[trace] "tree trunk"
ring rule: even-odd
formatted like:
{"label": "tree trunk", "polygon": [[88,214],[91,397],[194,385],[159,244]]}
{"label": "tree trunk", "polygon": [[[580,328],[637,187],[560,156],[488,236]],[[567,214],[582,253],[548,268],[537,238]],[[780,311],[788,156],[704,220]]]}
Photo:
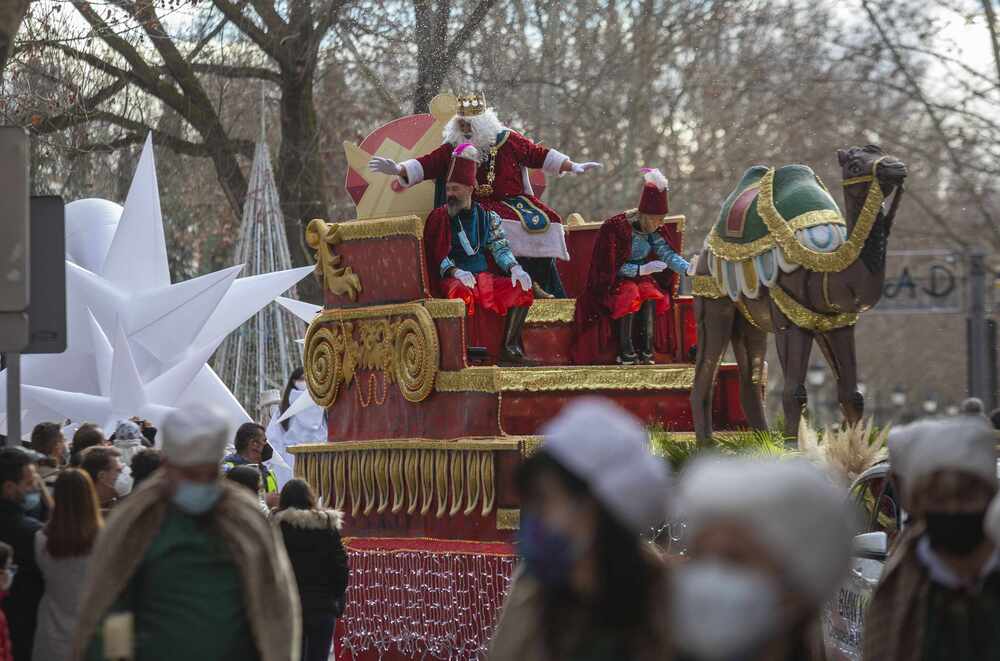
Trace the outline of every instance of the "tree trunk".
{"label": "tree trunk", "polygon": [[0,3],[0,78],[1,80],[16,35],[20,27],[31,0],[6,0]]}
{"label": "tree trunk", "polygon": [[429,113],[429,103],[438,92],[451,63],[448,57],[448,23],[450,15],[450,1],[440,0],[436,9],[433,0],[414,0],[415,24],[415,40],[417,44],[417,83],[414,91],[413,114]]}
{"label": "tree trunk", "polygon": [[[313,94],[313,76],[306,75],[294,80],[285,79],[282,85],[281,108],[281,126],[282,138],[276,176],[292,261],[297,266],[308,265],[313,261],[304,237],[305,227],[312,218],[327,218],[328,212],[327,194],[324,178],[325,168],[320,151],[320,136]],[[318,295],[308,280],[301,283],[300,288],[304,298],[315,299]]]}

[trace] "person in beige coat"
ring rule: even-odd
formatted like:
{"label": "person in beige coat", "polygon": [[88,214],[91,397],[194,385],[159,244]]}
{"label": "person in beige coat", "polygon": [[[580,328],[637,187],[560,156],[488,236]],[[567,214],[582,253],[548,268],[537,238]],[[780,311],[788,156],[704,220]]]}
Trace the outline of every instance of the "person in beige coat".
{"label": "person in beige coat", "polygon": [[135,653],[115,655],[140,661],[226,659],[245,661],[299,661],[301,616],[296,583],[284,546],[274,528],[261,516],[255,499],[242,487],[221,478],[220,465],[229,436],[227,422],[218,412],[204,406],[171,413],[161,427],[163,467],[120,504],[97,540],[86,579],[74,645],[74,658],[104,661],[108,647]]}
{"label": "person in beige coat", "polygon": [[516,574],[491,643],[490,661],[657,660],[670,658],[669,600],[670,572],[652,545],[639,536],[665,521],[669,478],[665,463],[649,454],[647,433],[635,418],[605,400],[587,399],[570,405],[542,432],[546,439],[539,452],[524,463],[518,477],[521,500],[521,523],[518,542],[522,562]]}

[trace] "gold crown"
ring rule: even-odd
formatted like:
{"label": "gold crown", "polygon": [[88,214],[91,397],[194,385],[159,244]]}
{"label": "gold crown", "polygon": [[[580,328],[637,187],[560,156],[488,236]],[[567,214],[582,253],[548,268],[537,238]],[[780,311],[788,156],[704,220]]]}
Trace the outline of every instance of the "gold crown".
{"label": "gold crown", "polygon": [[485,96],[482,92],[468,95],[457,95],[457,114],[461,117],[467,117],[476,116],[484,113],[487,108]]}

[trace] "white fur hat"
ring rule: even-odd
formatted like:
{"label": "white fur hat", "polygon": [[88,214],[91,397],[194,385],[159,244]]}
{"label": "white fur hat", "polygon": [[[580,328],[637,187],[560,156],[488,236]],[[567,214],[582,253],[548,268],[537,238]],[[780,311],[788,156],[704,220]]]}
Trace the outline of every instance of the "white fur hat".
{"label": "white fur hat", "polygon": [[573,474],[587,483],[594,497],[621,523],[637,533],[643,533],[664,521],[668,511],[669,474],[665,463],[650,454],[648,433],[637,419],[607,400],[592,397],[578,400],[570,404],[541,431],[545,438],[542,449]]}
{"label": "white fur hat", "polygon": [[802,594],[819,604],[832,595],[848,569],[852,538],[856,530],[856,514],[849,505],[847,492],[837,487],[817,468],[805,460],[787,460],[713,457],[694,461],[684,474],[679,484],[677,514],[685,519],[692,537],[716,521],[735,520],[745,524],[755,535],[756,541],[771,552],[775,561],[785,570],[789,581]]}
{"label": "white fur hat", "polygon": [[162,453],[165,460],[174,465],[187,466],[222,463],[229,436],[229,424],[223,415],[216,408],[204,405],[195,405],[177,410],[169,414],[164,421],[160,433],[162,440]]}
{"label": "white fur hat", "polygon": [[892,460],[901,464],[893,469],[904,479],[904,487],[912,499],[912,491],[921,480],[940,470],[952,470],[975,475],[991,485],[997,485],[997,462],[993,430],[984,418],[977,416],[957,416],[955,417],[921,421],[900,429],[896,455]]}

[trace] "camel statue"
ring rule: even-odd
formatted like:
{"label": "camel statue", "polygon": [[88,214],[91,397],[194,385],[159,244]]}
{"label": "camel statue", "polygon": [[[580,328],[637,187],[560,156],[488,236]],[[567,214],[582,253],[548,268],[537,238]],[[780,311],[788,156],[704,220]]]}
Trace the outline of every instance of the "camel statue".
{"label": "camel statue", "polygon": [[[887,244],[907,173],[905,163],[886,155],[877,145],[837,150],[843,178],[844,215],[818,177],[805,165],[789,165],[776,169],[757,166],[750,168],[726,202],[697,259],[692,280],[698,340],[695,378],[691,400],[696,435],[699,445],[710,445],[712,434],[712,391],[717,367],[731,342],[739,368],[741,405],[752,429],[767,429],[759,383],[764,365],[767,333],[774,333],[784,378],[783,405],[785,435],[795,437],[807,396],[804,384],[812,345],[816,340],[837,379],[838,400],[848,423],[863,417],[864,397],[858,392],[854,327],[860,313],[874,306],[882,295]],[[882,203],[893,195],[888,214]]]}

